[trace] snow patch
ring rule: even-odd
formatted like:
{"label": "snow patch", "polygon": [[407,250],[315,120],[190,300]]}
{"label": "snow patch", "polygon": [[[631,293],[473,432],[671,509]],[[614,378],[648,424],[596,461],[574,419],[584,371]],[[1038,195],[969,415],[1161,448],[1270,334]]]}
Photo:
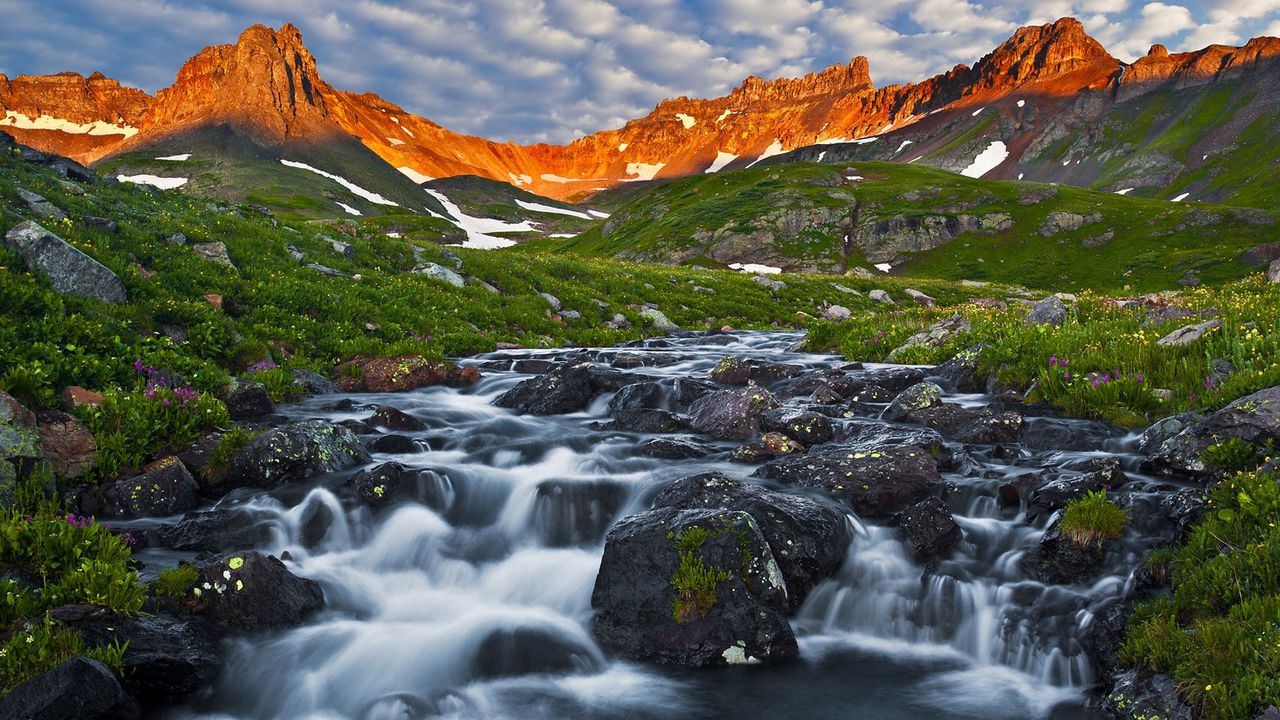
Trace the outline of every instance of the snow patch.
{"label": "snow patch", "polygon": [[878,140],[879,136],[877,135],[862,138],[852,141],[856,144],[861,145],[870,143]]}
{"label": "snow patch", "polygon": [[636,176],[634,177],[624,178],[624,181],[630,182],[647,181],[652,180],[667,163],[647,164],[649,163],[628,163],[626,170],[626,174]]}
{"label": "snow patch", "polygon": [[137,134],[138,130],[132,126],[111,124],[104,121],[96,121],[86,124],[77,123],[51,116],[39,115],[33,118],[22,113],[13,111],[6,111],[5,117],[0,120],[0,125],[19,129],[38,130],[53,130],[73,134],[79,134],[95,136],[122,135],[127,138]]}
{"label": "snow patch", "polygon": [[718,124],[722,122],[727,118],[735,113],[735,111],[730,110],[726,110],[717,118],[716,123]]}
{"label": "snow patch", "polygon": [[405,143],[404,141],[396,138],[389,138],[385,138],[391,146],[395,146],[404,145]]}
{"label": "snow patch", "polygon": [[981,113],[985,110],[985,107],[981,107],[971,113],[971,117],[975,117]]}
{"label": "snow patch", "polygon": [[820,152],[817,158],[817,162],[821,163],[825,157],[825,156],[827,152],[825,150]]}
{"label": "snow patch", "polygon": [[1062,164],[1064,167],[1069,165],[1071,161],[1069,157],[1068,160],[1064,161]]}
{"label": "snow patch", "polygon": [[154,160],[161,161],[184,161],[189,160],[192,155],[191,153],[184,153],[170,156],[158,157]]}
{"label": "snow patch", "polygon": [[919,156],[909,161],[908,164],[912,164],[924,158],[926,156]]}
{"label": "snow patch", "polygon": [[894,154],[896,155],[901,153],[904,149],[914,142],[910,140],[904,140],[897,149]]}
{"label": "snow patch", "polygon": [[[610,217],[610,214],[602,211],[592,209],[587,211],[588,213],[596,218],[602,219],[606,219]],[[598,190],[604,190],[608,188],[598,188]]]}
{"label": "snow patch", "polygon": [[1183,193],[1172,199],[1172,202],[1176,203],[1181,202],[1185,200],[1191,195],[1188,191],[1187,193]]}
{"label": "snow patch", "polygon": [[354,194],[376,204],[392,206],[398,206],[398,204],[376,193],[367,190],[342,177],[318,169],[304,163],[281,159],[280,163],[288,167],[306,170],[335,181]]}
{"label": "snow patch", "polygon": [[629,146],[629,143],[620,143],[618,146],[618,151],[621,152],[625,151]]}
{"label": "snow patch", "polygon": [[399,239],[403,237],[402,233],[398,232],[387,232],[384,236],[395,239]]}
{"label": "snow patch", "polygon": [[335,201],[345,212],[349,214],[358,217],[363,215],[358,209],[346,204],[339,201]]}
{"label": "snow patch", "polygon": [[435,178],[422,174],[407,166],[401,166],[396,168],[401,173],[410,179],[416,184],[422,185],[420,184],[434,180]]}
{"label": "snow patch", "polygon": [[780,139],[775,139],[771,145],[767,147],[763,153],[746,167],[750,167],[766,159],[775,156],[787,153],[788,151],[784,150],[782,143]]}
{"label": "snow patch", "polygon": [[1021,108],[1025,107],[1025,103],[1026,104],[1025,100],[1018,100],[1017,103],[1017,107]]}
{"label": "snow patch", "polygon": [[875,268],[887,274],[892,269],[892,265],[888,263],[881,263],[874,265]]}
{"label": "snow patch", "polygon": [[557,183],[573,183],[580,182],[595,181],[595,178],[590,178],[574,179],[568,178],[548,173],[546,173],[539,176],[543,181]]}
{"label": "snow patch", "polygon": [[1129,188],[1125,188],[1117,191],[1113,194],[1122,195],[1127,195],[1136,188],[1130,187]]}
{"label": "snow patch", "polygon": [[552,234],[547,237],[557,239],[563,239],[572,238],[576,236],[571,233],[561,233],[559,234]]}
{"label": "snow patch", "polygon": [[413,132],[406,128],[401,125],[400,120],[395,117],[391,117],[390,119],[399,126],[400,126],[402,131],[406,133],[410,138],[415,138]]}
{"label": "snow patch", "polygon": [[533,179],[530,175],[526,174],[517,175],[513,173],[509,173],[509,177],[511,180],[513,185],[519,186],[524,185],[530,185],[533,183]]}
{"label": "snow patch", "polygon": [[1020,180],[1022,180],[1024,177],[1024,173],[1019,173],[1018,178]]}
{"label": "snow patch", "polygon": [[717,156],[710,166],[704,171],[704,175],[718,172],[738,157],[737,155],[721,151],[717,151]]}
{"label": "snow patch", "polygon": [[738,270],[745,273],[764,274],[779,274],[783,271],[781,268],[759,264],[751,263],[744,264],[742,263],[734,263],[727,266],[731,269]]}
{"label": "snow patch", "polygon": [[505,238],[494,237],[491,233],[502,232],[532,232],[537,230],[527,221],[512,223],[499,219],[474,217],[468,215],[440,191],[424,187],[426,192],[439,201],[450,217],[443,218],[451,221],[466,233],[469,238],[459,246],[474,249],[497,249],[511,247],[517,243]]}
{"label": "snow patch", "polygon": [[1005,143],[1001,141],[993,141],[968,167],[961,171],[962,175],[974,178],[981,178],[1006,160],[1009,154]]}
{"label": "snow patch", "polygon": [[117,180],[123,182],[148,185],[163,189],[174,189],[186,184],[190,180],[187,178],[166,178],[148,174],[142,174],[138,175],[117,175]]}
{"label": "snow patch", "polygon": [[866,179],[862,176],[854,175],[845,176],[845,180],[851,182],[855,182],[860,181]]}
{"label": "snow patch", "polygon": [[691,129],[696,123],[696,117],[681,113],[676,113],[675,116],[683,125],[685,129]]}
{"label": "snow patch", "polygon": [[528,202],[517,199],[515,201],[518,206],[529,211],[564,215],[589,220],[593,219],[592,216],[584,212],[536,203]]}

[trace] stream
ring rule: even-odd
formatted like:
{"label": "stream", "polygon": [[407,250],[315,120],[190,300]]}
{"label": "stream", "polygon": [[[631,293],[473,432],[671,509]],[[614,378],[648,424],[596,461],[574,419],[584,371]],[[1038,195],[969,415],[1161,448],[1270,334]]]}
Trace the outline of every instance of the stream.
{"label": "stream", "polygon": [[[393,461],[424,470],[423,504],[407,503],[375,512],[356,502],[345,471],[272,491],[236,491],[218,503],[237,506],[271,531],[259,551],[285,557],[290,570],[323,586],[327,608],[299,628],[232,641],[227,665],[214,687],[164,717],[185,720],[296,718],[370,720],[425,718],[739,718],[746,717],[998,720],[1101,718],[1084,700],[1096,674],[1080,643],[1099,606],[1125,591],[1127,572],[1147,546],[1139,539],[1124,540],[1124,559],[1087,586],[1046,585],[1026,578],[1017,561],[1045,529],[997,503],[997,488],[1013,475],[1118,456],[1133,484],[1155,481],[1138,472],[1131,437],[1109,437],[1097,451],[970,448],[976,467],[945,475],[946,499],[964,538],[928,570],[912,560],[895,528],[847,515],[854,534],[843,568],[815,588],[792,619],[801,658],[788,664],[695,669],[641,664],[618,659],[592,641],[591,596],[609,524],[642,509],[667,482],[708,470],[747,479],[756,468],[726,460],[738,443],[697,438],[715,450],[705,458],[671,460],[640,456],[634,449],[649,436],[603,429],[609,394],[597,398],[585,412],[545,417],[522,416],[493,405],[494,398],[547,366],[584,350],[502,351],[464,360],[484,367],[482,381],[465,388],[432,387],[409,393],[351,395],[357,406],[335,404],[346,396],[320,396],[280,409],[292,419],[360,420],[379,405],[391,405],[424,421],[428,429],[410,433],[422,450],[415,455],[374,454],[374,464]],[[724,356],[796,363],[815,369],[843,366],[839,357],[789,352],[799,333],[777,332],[673,338],[589,351],[600,362],[639,352],[647,364],[628,370],[660,378],[705,378]],[[179,558],[172,551],[144,550],[138,556],[152,570]],[[332,519],[319,535],[306,523],[322,506]],[[946,401],[974,407],[988,401],[980,395],[946,395]],[[1027,416],[1027,422],[1069,426],[1082,421]],[[837,422],[880,423],[874,412]],[[166,518],[140,521],[142,526],[177,522]]]}

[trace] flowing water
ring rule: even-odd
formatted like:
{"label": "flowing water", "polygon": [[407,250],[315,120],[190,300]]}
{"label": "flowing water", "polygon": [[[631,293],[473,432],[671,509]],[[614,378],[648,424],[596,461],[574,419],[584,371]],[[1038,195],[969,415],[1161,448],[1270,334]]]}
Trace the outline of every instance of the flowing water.
{"label": "flowing water", "polygon": [[[695,669],[643,665],[611,658],[589,635],[591,592],[609,522],[641,509],[665,482],[710,469],[746,478],[755,468],[724,462],[732,442],[705,460],[658,460],[634,452],[643,436],[594,428],[604,417],[608,397],[599,398],[586,412],[556,417],[523,417],[493,406],[492,400],[530,374],[489,369],[480,383],[465,389],[435,387],[407,394],[351,396],[364,408],[332,412],[335,396],[314,398],[286,410],[293,418],[363,419],[374,405],[391,404],[424,420],[429,429],[412,434],[424,448],[418,455],[375,455],[375,462],[395,461],[424,469],[431,505],[407,504],[376,514],[354,503],[343,473],[272,492],[238,493],[221,501],[246,508],[272,529],[272,540],[259,550],[291,556],[290,569],[323,585],[328,607],[302,628],[234,641],[227,667],[213,691],[173,715],[180,718],[322,718],[368,720],[423,718],[731,718],[782,715],[792,718],[1093,718],[1082,699],[1094,675],[1078,641],[1099,603],[1122,592],[1126,577],[1103,577],[1090,588],[1047,586],[1026,579],[1016,562],[1042,531],[996,506],[995,489],[1008,475],[1079,462],[1105,453],[1021,450],[1012,461],[974,450],[979,467],[965,475],[948,474],[948,503],[964,531],[964,541],[930,572],[910,560],[893,529],[849,516],[856,533],[841,572],[817,587],[793,619],[803,659],[780,666]],[[737,335],[660,341],[646,348],[597,350],[602,361],[633,350],[661,360],[661,366],[632,370],[658,377],[704,377],[726,355],[798,362],[816,368],[841,365],[837,357],[788,353],[796,333],[746,333]],[[519,351],[481,356],[487,367],[541,368],[516,361],[564,359],[573,351]],[[302,529],[322,505],[334,519],[319,540]],[[1119,440],[1105,448],[1135,466]],[[980,396],[955,396],[949,401],[978,404]]]}

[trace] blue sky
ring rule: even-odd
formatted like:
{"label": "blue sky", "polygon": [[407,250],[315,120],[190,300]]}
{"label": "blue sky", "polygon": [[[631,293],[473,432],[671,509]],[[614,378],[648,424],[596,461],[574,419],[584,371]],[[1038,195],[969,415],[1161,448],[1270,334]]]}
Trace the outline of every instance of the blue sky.
{"label": "blue sky", "polygon": [[1178,52],[1214,43],[1238,44],[1255,35],[1280,35],[1280,0],[1206,0],[1202,2],[1111,0],[922,0],[413,0],[224,0],[0,0],[0,74],[100,71],[151,93],[170,84],[181,63],[206,45],[231,42],[247,25],[293,23],[301,28],[326,80],[340,89],[370,91],[449,128],[501,140],[562,142],[643,115],[665,96],[709,97],[727,93],[747,75],[795,76],[867,54],[876,85],[917,80],[979,58],[1021,25],[1048,22],[1065,15],[1075,15],[1114,55],[1130,61],[1158,41]]}

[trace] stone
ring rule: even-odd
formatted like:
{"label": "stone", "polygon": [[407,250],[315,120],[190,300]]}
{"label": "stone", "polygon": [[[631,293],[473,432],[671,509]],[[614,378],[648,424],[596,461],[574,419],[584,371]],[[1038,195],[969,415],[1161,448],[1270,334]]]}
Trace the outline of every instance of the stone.
{"label": "stone", "polygon": [[136,701],[128,695],[113,672],[99,661],[78,656],[68,659],[51,671],[28,680],[0,698],[0,717],[27,720],[132,720],[141,716],[141,710]]}
{"label": "stone", "polygon": [[216,263],[234,269],[235,267],[229,256],[225,244],[219,241],[213,242],[191,244],[192,250],[197,258],[207,261]]}
{"label": "stone", "polygon": [[622,372],[590,362],[585,361],[568,364],[542,375],[521,382],[494,401],[496,406],[515,410],[523,414],[544,415],[564,414],[583,410],[599,394],[610,391],[617,392],[628,385],[649,380],[646,376]]}
{"label": "stone", "polygon": [[336,385],[321,375],[313,371],[304,369],[294,369],[289,372],[294,378],[294,385],[302,389],[306,395],[324,395],[335,394],[339,391]]}
{"label": "stone", "polygon": [[275,414],[277,408],[262,384],[255,382],[236,379],[232,379],[225,402],[231,420],[239,422],[251,421]]}
{"label": "stone", "polygon": [[780,432],[767,432],[761,439],[760,443],[771,455],[782,455],[792,453],[805,452],[805,447],[791,438]]}
{"label": "stone", "polygon": [[334,371],[338,390],[342,392],[359,392],[382,393],[405,392],[436,385],[463,386],[479,381],[480,371],[474,366],[453,366],[441,361],[429,359],[419,355],[407,355],[389,358],[372,358],[365,356],[357,356],[338,365]]}
{"label": "stone", "polygon": [[895,518],[898,528],[914,558],[918,561],[925,561],[950,551],[962,539],[962,531],[955,521],[945,502],[936,497],[929,497],[899,513]]}
{"label": "stone", "polygon": [[779,406],[777,400],[766,390],[755,385],[718,391],[697,400],[690,407],[693,431],[722,439],[751,439],[760,433],[760,414]]}
{"label": "stone", "polygon": [[308,616],[324,607],[324,596],[320,585],[314,581],[296,576],[276,557],[253,552],[225,554],[205,564],[202,568],[194,591],[201,610],[217,621],[231,627],[252,632],[286,628],[298,625]]}
{"label": "stone", "polygon": [[1109,692],[1103,697],[1103,706],[1112,718],[1158,718],[1162,720],[1193,720],[1195,715],[1179,696],[1176,683],[1169,676],[1161,674],[1152,675],[1144,671],[1127,669],[1117,674]]}
{"label": "stone", "polygon": [[641,443],[636,450],[637,454],[646,457],[675,460],[705,457],[710,451],[707,447],[683,439],[663,438],[654,438]]}
{"label": "stone", "polygon": [[120,230],[119,226],[116,222],[106,218],[91,216],[86,216],[81,218],[81,222],[88,228],[97,231],[112,234],[118,234]]}
{"label": "stone", "polygon": [[1041,582],[1053,584],[1083,584],[1091,581],[1102,572],[1104,559],[1113,541],[1100,544],[1081,545],[1066,539],[1056,524],[1045,531],[1040,542],[1026,552],[1019,561],[1019,568],[1029,576]]}
{"label": "stone", "polygon": [[555,311],[560,311],[562,304],[559,298],[549,293],[541,292],[539,294],[551,307]]}
{"label": "stone", "polygon": [[329,238],[325,238],[329,243],[334,253],[348,260],[354,260],[356,256],[356,251],[354,247],[348,243]]}
{"label": "stone", "polygon": [[1157,345],[1163,347],[1178,347],[1188,345],[1201,339],[1208,333],[1221,327],[1223,323],[1218,318],[1205,322],[1181,327],[1158,340]]}
{"label": "stone", "polygon": [[821,312],[824,319],[835,321],[843,321],[848,319],[852,316],[852,312],[846,307],[839,305],[830,305]]}
{"label": "stone", "polygon": [[928,409],[942,405],[942,390],[940,386],[929,382],[922,382],[908,388],[895,397],[882,416],[885,420],[896,421],[913,420],[917,414]]}
{"label": "stone", "polygon": [[889,305],[894,305],[895,303],[886,291],[879,289],[872,289],[868,294],[869,298],[879,303]]}
{"label": "stone", "polygon": [[463,287],[466,281],[462,276],[455,272],[438,264],[429,262],[418,266],[413,269],[413,273],[426,276],[432,279],[440,281],[456,287]]}
{"label": "stone", "polygon": [[370,457],[350,429],[321,420],[310,420],[276,428],[257,437],[232,457],[224,477],[217,484],[205,490],[222,491],[238,487],[250,487],[270,489],[289,482],[300,482],[325,473],[332,472],[369,462]]}
{"label": "stone", "polygon": [[67,214],[42,196],[18,187],[16,193],[25,206],[35,215],[41,219],[55,221],[64,220],[68,218]]}
{"label": "stone", "polygon": [[327,266],[317,263],[308,263],[303,266],[327,276],[346,279],[355,279],[355,276],[348,274]]}
{"label": "stone", "polygon": [[395,431],[422,431],[427,429],[427,425],[421,420],[392,406],[384,405],[377,407],[373,415],[364,421],[372,427]]}
{"label": "stone", "polygon": [[689,429],[690,423],[688,419],[665,410],[650,408],[633,408],[619,411],[613,414],[614,418],[604,429],[628,432],[650,434],[681,433]]}
{"label": "stone", "polygon": [[663,332],[677,331],[681,328],[670,320],[659,310],[655,308],[645,308],[640,311],[640,315],[650,320],[652,327],[656,330]]}
{"label": "stone", "polygon": [[818,413],[790,408],[778,408],[761,413],[759,420],[762,431],[782,433],[807,446],[819,445],[831,441],[834,433],[833,425],[830,419]]}
{"label": "stone", "polygon": [[1203,462],[1202,455],[1208,447],[1235,438],[1258,447],[1269,441],[1280,442],[1280,385],[1262,390],[1237,400],[1200,421],[1194,423],[1174,436],[1165,440],[1149,454],[1149,462],[1160,470],[1204,475],[1210,474],[1214,471]]}
{"label": "stone", "polygon": [[978,393],[983,391],[985,384],[979,376],[978,357],[985,344],[981,344],[965,350],[946,362],[935,367],[931,372],[930,378],[938,381],[939,386],[951,392],[964,393]]}
{"label": "stone", "polygon": [[61,402],[64,410],[70,412],[82,406],[100,406],[106,399],[99,393],[87,390],[79,386],[69,386],[61,393]]}
{"label": "stone", "polygon": [[968,320],[957,313],[950,317],[935,323],[928,328],[911,336],[901,345],[890,352],[888,358],[890,362],[896,361],[905,352],[916,347],[940,347],[953,341],[961,335],[971,333],[973,329]]}
{"label": "stone", "polygon": [[1060,297],[1052,295],[1034,304],[1024,319],[1024,324],[1029,327],[1033,327],[1037,325],[1061,325],[1069,315],[1069,309]]}
{"label": "stone", "polygon": [[107,303],[120,303],[126,301],[126,292],[123,284],[113,272],[35,222],[28,221],[18,225],[8,232],[3,240],[5,246],[22,256],[28,267],[45,275],[49,280],[54,290],[60,293],[97,299]]}
{"label": "stone", "polygon": [[365,446],[371,453],[394,454],[415,454],[423,450],[412,438],[397,434],[388,434],[378,436],[366,441]]}
{"label": "stone", "polygon": [[176,457],[171,456],[154,463],[140,476],[122,479],[104,488],[102,492],[102,502],[106,515],[116,517],[161,517],[189,511],[198,506],[197,484],[185,465]]}
{"label": "stone", "polygon": [[162,240],[165,244],[173,246],[186,245],[189,241],[185,233],[177,232],[164,237]]}
{"label": "stone", "polygon": [[189,513],[174,525],[161,525],[148,532],[148,544],[171,550],[204,553],[217,553],[236,548],[257,546],[270,542],[273,535],[273,518],[241,508],[224,508]]}
{"label": "stone", "polygon": [[934,307],[938,302],[932,297],[920,291],[908,288],[903,291],[908,296],[924,307]]}
{"label": "stone", "polygon": [[371,469],[359,471],[347,481],[355,490],[359,500],[370,507],[377,509],[406,501],[420,502],[440,511],[447,510],[452,503],[455,490],[447,477],[434,471],[411,469],[399,463],[383,463]]}
{"label": "stone", "polygon": [[[770,662],[793,658],[799,653],[794,634],[785,616],[789,601],[784,578],[756,520],[747,512],[716,509],[680,509],[663,507],[628,516],[610,529],[592,595],[592,634],[600,644],[630,659],[688,666],[699,666]],[[700,584],[689,579],[690,572],[679,573],[681,567],[699,566],[711,579]]]}
{"label": "stone", "polygon": [[625,483],[607,480],[592,481],[548,480],[537,484],[531,521],[543,543],[551,547],[566,547],[586,544],[595,545],[600,541],[628,500],[629,491]]}
{"label": "stone", "polygon": [[886,517],[904,509],[937,490],[942,482],[934,455],[922,448],[908,445],[865,450],[848,447],[828,447],[801,455],[787,455],[771,461],[756,471],[755,476],[793,485],[821,490],[860,514],[869,517]]}
{"label": "stone", "polygon": [[1267,269],[1265,274],[1268,281],[1273,284],[1280,283],[1280,259],[1271,262]]}
{"label": "stone", "polygon": [[770,385],[783,379],[796,377],[804,373],[805,367],[798,365],[752,359],[742,359],[734,357],[725,357],[711,371],[710,380],[725,385],[745,385],[751,383],[763,386]]}
{"label": "stone", "polygon": [[42,412],[37,416],[38,430],[41,441],[41,454],[48,462],[54,473],[61,477],[69,479],[77,479],[82,477],[94,466],[97,448],[94,436],[78,418],[65,412],[51,410]]}

